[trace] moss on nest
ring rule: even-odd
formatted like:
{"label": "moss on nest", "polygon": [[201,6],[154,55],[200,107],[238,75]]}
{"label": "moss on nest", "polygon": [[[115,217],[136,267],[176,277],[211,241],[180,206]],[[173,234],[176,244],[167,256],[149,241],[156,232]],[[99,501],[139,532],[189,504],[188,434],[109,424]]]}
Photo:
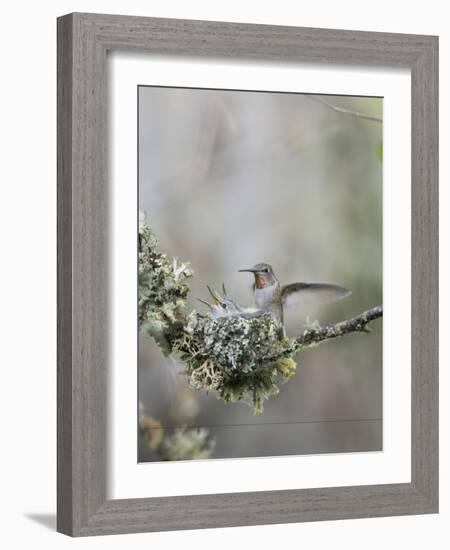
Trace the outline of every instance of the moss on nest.
{"label": "moss on nest", "polygon": [[188,329],[180,340],[176,341],[177,350],[186,368],[185,372],[191,384],[198,389],[214,390],[220,398],[226,402],[250,400],[256,413],[262,412],[262,405],[264,400],[278,393],[280,381],[294,375],[296,366],[292,358],[282,358],[273,362],[267,359],[283,351],[288,341],[278,338],[279,328],[269,314],[256,318],[247,319],[239,316],[214,319],[201,317],[194,311],[189,317]]}

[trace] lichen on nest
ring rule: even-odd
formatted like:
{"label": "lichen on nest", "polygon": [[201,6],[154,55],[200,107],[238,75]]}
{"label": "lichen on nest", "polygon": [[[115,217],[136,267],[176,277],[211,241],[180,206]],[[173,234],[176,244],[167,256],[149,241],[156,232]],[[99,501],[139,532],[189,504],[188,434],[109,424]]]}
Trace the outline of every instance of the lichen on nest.
{"label": "lichen on nest", "polygon": [[273,360],[267,358],[280,356],[290,341],[279,336],[279,328],[269,314],[254,318],[245,318],[239,315],[214,319],[194,311],[186,314],[186,300],[189,290],[188,279],[194,275],[188,263],[180,263],[175,257],[171,262],[165,254],[158,252],[156,239],[141,210],[139,224],[139,317],[141,331],[153,337],[165,355],[175,354],[185,366],[184,373],[192,386],[200,390],[212,391],[225,402],[239,401],[250,402],[256,413],[262,413],[264,400],[278,393],[280,384],[295,373],[296,363],[289,354]]}
{"label": "lichen on nest", "polygon": [[295,374],[296,362],[290,357],[279,358],[274,361],[267,359],[283,351],[287,342],[279,338],[279,328],[269,314],[249,319],[239,316],[214,319],[200,316],[195,312],[191,312],[184,336],[176,342],[176,350],[186,367],[185,373],[193,387],[210,391],[215,391],[219,397],[226,402],[250,400],[255,412],[261,413],[263,409],[263,401],[278,392],[280,382]]}

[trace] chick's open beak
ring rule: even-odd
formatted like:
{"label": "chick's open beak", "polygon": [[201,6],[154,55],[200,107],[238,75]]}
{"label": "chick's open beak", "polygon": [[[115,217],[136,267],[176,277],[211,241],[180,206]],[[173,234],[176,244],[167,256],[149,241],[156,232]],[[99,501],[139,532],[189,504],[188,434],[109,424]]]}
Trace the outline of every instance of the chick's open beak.
{"label": "chick's open beak", "polygon": [[217,306],[218,305],[220,304],[221,300],[220,296],[218,295],[216,291],[215,291],[208,285],[207,284],[207,288],[209,292],[213,299],[213,304]]}
{"label": "chick's open beak", "polygon": [[211,309],[213,308],[212,304],[211,304],[204,300],[200,298],[197,298],[198,301],[205,305],[209,308]]}

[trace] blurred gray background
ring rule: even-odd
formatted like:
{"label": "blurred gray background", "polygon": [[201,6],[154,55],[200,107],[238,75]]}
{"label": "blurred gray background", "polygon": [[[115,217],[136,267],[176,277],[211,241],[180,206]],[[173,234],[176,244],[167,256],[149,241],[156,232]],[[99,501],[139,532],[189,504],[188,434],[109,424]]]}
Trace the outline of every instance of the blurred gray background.
{"label": "blurred gray background", "polygon": [[[230,294],[242,304],[252,304],[251,275],[237,271],[262,261],[270,263],[282,284],[297,281],[338,283],[352,290],[352,297],[317,311],[290,311],[285,319],[289,336],[300,332],[307,314],[323,323],[345,319],[382,302],[382,124],[335,111],[305,95],[298,94],[149,87],[139,87],[139,201],[159,241],[160,250],[191,263],[196,275],[191,281],[190,307],[204,312],[196,297],[208,298],[206,283],[218,288],[224,281]],[[185,383],[181,365],[163,357],[155,343],[146,335],[140,335],[139,356],[139,399],[147,414],[158,421],[166,437],[181,427],[205,426],[216,443],[213,458],[378,450],[382,449],[382,321],[374,322],[371,335],[352,335],[305,351],[297,356],[297,374],[281,387],[280,393],[266,402],[263,415],[255,416],[252,409],[244,403],[225,404],[213,396],[195,391]],[[382,98],[319,96],[334,105],[382,118]],[[140,437],[139,461],[159,460],[157,452]]]}

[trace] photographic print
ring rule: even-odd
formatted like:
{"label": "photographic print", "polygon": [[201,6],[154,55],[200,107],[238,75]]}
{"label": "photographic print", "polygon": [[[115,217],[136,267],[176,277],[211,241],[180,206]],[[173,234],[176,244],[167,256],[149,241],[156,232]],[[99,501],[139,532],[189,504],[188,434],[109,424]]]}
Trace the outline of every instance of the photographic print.
{"label": "photographic print", "polygon": [[382,245],[383,99],[379,97],[335,96],[296,93],[145,86],[138,86],[138,300],[139,338],[137,427],[138,431],[138,462],[213,459],[376,451],[382,450],[382,349]]}

